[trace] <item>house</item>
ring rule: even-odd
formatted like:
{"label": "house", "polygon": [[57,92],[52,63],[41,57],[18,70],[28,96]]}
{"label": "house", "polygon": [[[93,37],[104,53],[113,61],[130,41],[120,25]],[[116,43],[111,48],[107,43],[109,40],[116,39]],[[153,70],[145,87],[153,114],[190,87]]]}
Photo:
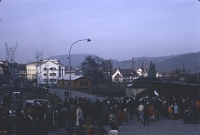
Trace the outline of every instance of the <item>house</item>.
{"label": "house", "polygon": [[[82,76],[82,71],[78,65],[76,68],[72,68],[71,66],[71,75]],[[66,72],[65,73],[66,75],[70,75],[70,72],[69,67],[70,66],[66,67]]]}
{"label": "house", "polygon": [[198,99],[199,101],[200,97],[200,85],[196,84],[181,82],[170,82],[172,81],[168,82],[164,81],[162,82],[153,82],[152,84],[152,88],[156,90],[157,90],[157,92],[161,95],[163,95],[167,97],[181,97],[193,99]]}
{"label": "house", "polygon": [[2,78],[2,81],[5,83],[9,84],[13,84],[18,77],[18,63],[10,63],[10,62],[6,60],[7,61],[1,61],[0,64],[1,70],[2,76],[1,74]]}
{"label": "house", "polygon": [[[91,88],[92,84],[92,80],[90,78],[82,76],[79,76],[71,75],[71,87],[73,89],[86,89]],[[65,88],[69,89],[70,87],[70,76],[68,75],[58,78],[57,85],[57,87],[64,88]]]}
{"label": "house", "polygon": [[132,81],[138,78],[138,76],[135,70],[133,69],[117,69],[112,75],[112,82],[118,82],[125,83],[134,82]]}
{"label": "house", "polygon": [[18,67],[18,78],[22,79],[26,79],[27,78],[26,65],[27,64],[19,64]]}
{"label": "house", "polygon": [[147,77],[148,75],[148,71],[149,67],[143,68],[145,67],[138,67],[140,68],[136,69],[136,71],[139,77]]}
{"label": "house", "polygon": [[37,78],[37,66],[41,63],[37,62],[32,62],[27,64],[26,65],[27,79],[30,81],[38,79]]}
{"label": "house", "polygon": [[37,68],[37,83],[40,85],[57,85],[57,80],[59,77],[63,77],[65,74],[65,67],[60,64],[58,60],[53,59],[51,60],[44,60],[39,63],[36,68]]}
{"label": "house", "polygon": [[151,87],[153,82],[160,82],[161,80],[157,78],[141,77],[143,78],[139,78],[135,80],[132,84],[128,84],[126,87],[126,96],[131,97],[129,96],[134,96],[148,88]]}

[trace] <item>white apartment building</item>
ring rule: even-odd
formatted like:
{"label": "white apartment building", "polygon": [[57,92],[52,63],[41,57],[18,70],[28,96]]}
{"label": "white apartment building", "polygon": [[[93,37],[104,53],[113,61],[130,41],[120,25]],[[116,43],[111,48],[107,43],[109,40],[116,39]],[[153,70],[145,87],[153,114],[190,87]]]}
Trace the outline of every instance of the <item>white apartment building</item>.
{"label": "white apartment building", "polygon": [[41,85],[50,85],[54,84],[55,85],[57,84],[57,80],[59,77],[63,77],[65,74],[65,67],[60,64],[58,60],[44,60],[40,63],[41,64],[37,66],[37,83]]}

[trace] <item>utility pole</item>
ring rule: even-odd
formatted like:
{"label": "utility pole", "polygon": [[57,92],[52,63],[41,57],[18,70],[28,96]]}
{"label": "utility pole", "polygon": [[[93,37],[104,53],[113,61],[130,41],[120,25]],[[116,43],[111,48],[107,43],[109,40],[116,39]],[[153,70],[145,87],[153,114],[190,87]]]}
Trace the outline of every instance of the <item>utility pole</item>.
{"label": "utility pole", "polygon": [[111,70],[112,66],[111,59],[109,61],[109,71],[110,69],[109,73],[110,77],[109,82],[109,95],[111,91],[111,80],[112,82]]}
{"label": "utility pole", "polygon": [[132,56],[132,71],[134,68],[134,58]]}
{"label": "utility pole", "polygon": [[198,72],[197,74],[197,86],[198,84]]}

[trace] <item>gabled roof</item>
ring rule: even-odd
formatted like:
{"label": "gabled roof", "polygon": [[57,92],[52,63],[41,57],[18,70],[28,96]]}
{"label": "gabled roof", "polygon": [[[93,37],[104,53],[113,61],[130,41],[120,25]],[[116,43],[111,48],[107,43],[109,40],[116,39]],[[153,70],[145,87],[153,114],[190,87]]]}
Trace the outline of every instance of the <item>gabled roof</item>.
{"label": "gabled roof", "polygon": [[137,76],[138,75],[134,69],[119,69],[120,73],[124,76],[134,76],[132,75]]}
{"label": "gabled roof", "polygon": [[37,65],[37,67],[42,65],[48,62],[50,62],[56,65],[64,67],[64,66],[59,63],[59,61],[58,61],[54,59],[55,60],[44,60],[40,62],[39,61],[39,65]]}
{"label": "gabled roof", "polygon": [[[85,77],[83,78],[87,78],[91,80],[90,78],[84,76],[72,75],[71,76],[71,80],[75,80]],[[58,78],[58,80],[70,80],[70,76],[69,75],[65,75],[65,76]]]}
{"label": "gabled roof", "polygon": [[153,82],[161,82],[161,80],[157,78],[143,77],[141,78],[139,78],[135,80],[134,81],[131,87],[134,88],[148,88],[152,83]]}

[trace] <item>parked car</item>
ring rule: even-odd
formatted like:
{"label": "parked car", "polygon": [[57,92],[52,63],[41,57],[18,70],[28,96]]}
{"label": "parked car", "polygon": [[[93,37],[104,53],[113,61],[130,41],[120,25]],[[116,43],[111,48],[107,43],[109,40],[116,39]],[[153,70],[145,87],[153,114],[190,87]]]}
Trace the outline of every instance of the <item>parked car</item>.
{"label": "parked car", "polygon": [[12,94],[12,98],[15,99],[21,99],[21,92],[13,92]]}
{"label": "parked car", "polygon": [[83,97],[81,98],[87,101],[89,101],[93,103],[97,101],[98,100],[100,99],[97,98],[87,97]]}
{"label": "parked car", "polygon": [[32,100],[24,100],[23,107],[24,109],[25,105],[26,105],[31,107],[34,103],[36,101],[39,106],[40,102],[42,102],[46,105],[48,101],[47,99],[34,99]]}

